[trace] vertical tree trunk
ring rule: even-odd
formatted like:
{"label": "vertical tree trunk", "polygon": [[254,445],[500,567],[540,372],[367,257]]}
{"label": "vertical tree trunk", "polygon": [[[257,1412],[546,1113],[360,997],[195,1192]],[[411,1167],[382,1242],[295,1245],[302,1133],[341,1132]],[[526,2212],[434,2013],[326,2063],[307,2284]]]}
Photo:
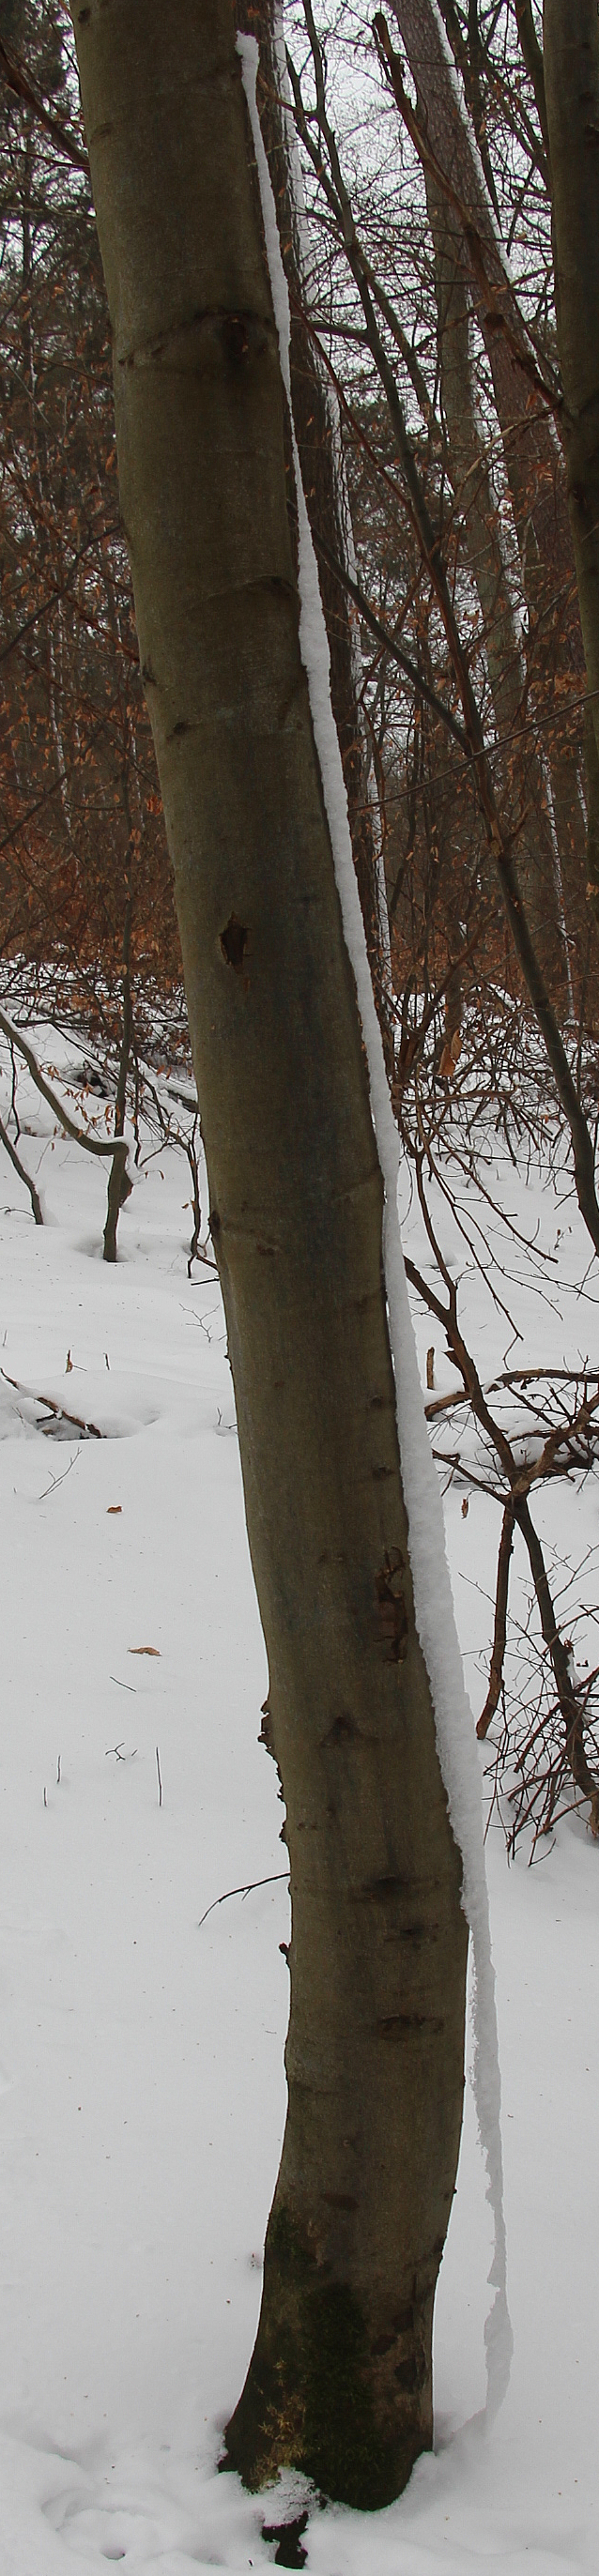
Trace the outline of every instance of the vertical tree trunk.
{"label": "vertical tree trunk", "polygon": [[[547,405],[535,391],[513,351],[519,344],[525,358],[532,356],[504,258],[467,116],[461,113],[449,55],[437,9],[427,0],[391,0],[417,91],[420,126],[456,198],[456,238],[461,231],[461,259],[489,361],[522,562],[525,595],[533,602],[537,581],[550,562],[557,577],[568,578],[572,560],[562,459]],[[467,238],[467,216],[472,217],[472,235]],[[464,209],[463,223],[457,210]]]}
{"label": "vertical tree trunk", "polygon": [[[127,1081],[133,1034],[133,1013],[131,991],[130,963],[133,899],[129,879],[124,923],[122,957],[122,1030],[115,1103],[115,1137],[120,1138],[124,1135],[126,1108]],[[111,1166],[108,1185],[106,1218],[103,1241],[103,1259],[110,1263],[116,1262],[118,1221],[121,1210],[131,1192],[131,1184],[123,1158],[115,1155]],[[123,773],[121,786],[130,835],[126,778]]]}
{"label": "vertical tree trunk", "polygon": [[521,639],[501,545],[497,506],[474,397],[470,350],[470,313],[460,229],[444,196],[430,173],[426,173],[427,206],[434,250],[441,393],[453,490],[464,521],[464,548],[480,603],[486,659],[498,737],[503,749],[500,772],[515,821],[520,803],[527,818],[515,844],[519,882],[537,951],[546,972],[553,973],[564,960],[559,948],[558,900],[547,793],[532,728],[521,729],[524,674]]}
{"label": "vertical tree trunk", "polygon": [[344,944],[299,639],[298,602],[286,510],[282,391],[274,320],[249,169],[249,139],[230,0],[120,0],[118,11],[91,0],[73,9],[100,236],[112,316],[122,510],[131,554],[141,652],[175,873],[194,1058],[208,1163],[212,1236],[222,1281],[236,1400],[249,1538],[269,1660],[268,1730],[285,1794],[293,1908],[287,2128],[268,2236],[259,2340],[228,2435],[229,2456],[252,2487],[292,2460],[331,2495],[372,2507],[397,2494],[432,2432],[431,2327],[434,2290],[453,2192],[461,2122],[466,1944],[459,1869],[439,1766],[428,1683],[415,1625],[381,1259],[382,1194],[355,991]]}
{"label": "vertical tree trunk", "polygon": [[544,0],[544,73],[552,189],[557,330],[564,395],[563,432],[567,463],[568,498],[589,691],[590,728],[586,738],[589,818],[589,870],[596,911],[599,906],[599,479],[599,23],[596,0]]}
{"label": "vertical tree trunk", "polygon": [[[305,319],[306,285],[280,83],[280,68],[276,53],[274,0],[235,0],[238,28],[255,36],[259,46],[258,105],[277,213],[280,240],[290,299],[291,323],[290,365],[294,417],[306,503],[319,563],[321,592],[331,660],[331,698],[342,758],[354,859],[369,960],[388,1074],[392,1079],[394,1064],[394,1015],[386,962],[385,927],[381,919],[381,888],[367,780],[370,759],[358,702],[355,642],[347,597],[318,544],[323,538],[329,554],[347,569],[347,526],[344,522],[339,460],[335,454],[331,395]],[[292,518],[292,552],[297,544],[294,523],[295,500],[290,440],[286,442],[286,463]]]}
{"label": "vertical tree trunk", "polygon": [[[483,339],[490,370],[520,557],[523,590],[533,639],[538,629],[545,673],[557,665],[575,677],[581,668],[580,630],[575,606],[568,610],[573,568],[563,455],[548,405],[532,388],[525,367],[518,363],[513,344],[531,357],[515,294],[504,259],[467,116],[462,115],[438,11],[426,0],[391,0],[417,91],[420,126],[464,213],[464,222],[455,210],[455,237],[460,243],[462,272]],[[545,738],[562,868],[581,866],[585,835],[575,761],[560,756],[559,733],[556,753]],[[545,876],[545,901],[555,921],[556,909],[551,860]],[[568,614],[556,614],[555,592],[562,593]],[[473,218],[469,237],[467,217]]]}

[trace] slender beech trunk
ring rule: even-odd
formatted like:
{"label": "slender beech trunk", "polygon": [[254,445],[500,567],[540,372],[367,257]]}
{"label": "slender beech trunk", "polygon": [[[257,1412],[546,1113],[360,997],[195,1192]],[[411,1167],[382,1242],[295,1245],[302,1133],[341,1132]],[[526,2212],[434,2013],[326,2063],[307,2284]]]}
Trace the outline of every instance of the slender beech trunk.
{"label": "slender beech trunk", "polygon": [[534,357],[499,243],[498,234],[469,123],[460,110],[448,52],[442,40],[437,11],[425,0],[391,0],[417,91],[420,137],[430,148],[452,194],[463,266],[489,361],[522,562],[525,594],[533,602],[538,580],[552,563],[554,577],[568,578],[572,564],[563,463],[548,404],[536,391],[526,368],[534,369]]}
{"label": "slender beech trunk", "polygon": [[375,2507],[402,2489],[417,2453],[432,2440],[430,2319],[454,2185],[462,2111],[466,1932],[424,1664],[415,1628],[381,1257],[382,1195],[355,992],[345,949],[298,635],[298,604],[285,499],[283,403],[276,334],[250,175],[247,119],[229,0],[119,0],[119,8],[90,0],[73,8],[97,213],[113,328],[121,500],[133,571],[141,654],[175,874],[193,1048],[209,1174],[211,1226],[226,1308],[250,1544],[269,1660],[268,1732],[285,1791],[293,1909],[287,2127],[267,2241],[262,2311],[254,2358],[227,2436],[229,2457],[253,2488],[293,2461],[331,2495]]}
{"label": "slender beech trunk", "polygon": [[486,659],[498,737],[503,746],[500,774],[508,808],[516,821],[519,803],[527,818],[516,842],[518,877],[536,948],[547,973],[564,961],[559,949],[559,910],[550,819],[542,769],[531,727],[522,728],[524,673],[521,641],[501,545],[498,510],[474,396],[470,348],[470,309],[458,221],[429,171],[425,174],[428,213],[434,249],[441,393],[451,482],[464,525],[464,548],[481,605]]}
{"label": "slender beech trunk", "polygon": [[[436,13],[426,0],[391,0],[417,90],[420,135],[424,152],[429,146],[453,196],[447,200],[455,215],[457,241],[461,233],[461,266],[487,353],[520,554],[523,591],[544,672],[565,669],[574,685],[582,667],[580,628],[576,609],[567,608],[574,571],[563,454],[549,403],[534,388],[534,357],[500,248],[493,213],[467,119],[460,114],[451,67]],[[575,880],[584,860],[585,830],[575,760],[561,749],[558,727],[555,748],[546,740],[559,854],[565,878],[571,869]],[[546,901],[555,913],[551,862],[545,880]],[[555,15],[569,18],[571,7],[554,0]]]}
{"label": "slender beech trunk", "polygon": [[[258,107],[276,206],[281,247],[290,299],[291,328],[290,359],[293,408],[305,498],[319,564],[320,585],[331,661],[331,697],[344,771],[353,854],[376,1004],[389,1079],[393,1075],[395,1014],[386,963],[388,932],[381,918],[382,893],[368,787],[369,752],[358,702],[356,651],[348,598],[331,566],[336,561],[347,570],[349,504],[344,514],[340,459],[335,456],[331,394],[305,318],[306,283],[275,42],[273,0],[236,0],[236,20],[241,31],[254,34],[259,46]],[[294,553],[297,542],[291,440],[286,439],[286,464]]]}
{"label": "slender beech trunk", "polygon": [[543,57],[552,190],[554,255],[558,343],[564,394],[563,433],[567,463],[568,498],[589,690],[590,725],[586,736],[589,818],[589,870],[596,911],[599,901],[599,483],[599,18],[594,0],[545,0]]}
{"label": "slender beech trunk", "polygon": [[[123,934],[122,963],[122,1030],[115,1103],[115,1138],[124,1137],[128,1072],[133,1036],[133,1017],[130,968],[133,900],[129,878]],[[110,1263],[116,1262],[118,1221],[122,1206],[131,1192],[131,1185],[123,1158],[115,1156],[110,1171],[107,1199],[107,1210],[103,1242],[103,1259]],[[121,782],[123,801],[131,845],[131,830],[126,775],[124,771]]]}

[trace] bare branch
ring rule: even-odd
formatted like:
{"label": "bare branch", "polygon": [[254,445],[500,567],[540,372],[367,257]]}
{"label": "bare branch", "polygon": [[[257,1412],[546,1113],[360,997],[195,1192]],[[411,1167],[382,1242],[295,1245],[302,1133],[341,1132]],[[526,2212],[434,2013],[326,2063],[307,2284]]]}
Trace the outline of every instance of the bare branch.
{"label": "bare branch", "polygon": [[56,147],[73,165],[84,173],[91,185],[88,155],[57,118],[47,109],[38,91],[20,65],[10,57],[4,44],[0,39],[0,68],[8,90],[31,109],[37,121],[48,134]]}

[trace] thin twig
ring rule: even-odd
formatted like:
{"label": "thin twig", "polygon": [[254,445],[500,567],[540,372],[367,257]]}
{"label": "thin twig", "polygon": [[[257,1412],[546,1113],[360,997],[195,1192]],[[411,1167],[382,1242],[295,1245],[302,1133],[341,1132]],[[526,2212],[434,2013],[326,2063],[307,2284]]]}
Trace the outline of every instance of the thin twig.
{"label": "thin twig", "polygon": [[212,1902],[200,1919],[197,1928],[201,1928],[210,1913],[232,1897],[240,1896],[244,1899],[248,1894],[268,1884],[276,1883],[283,1880],[289,1881],[289,1870],[277,1873],[271,1874],[255,1882],[249,1882],[243,1885],[224,1892],[221,1896]]}
{"label": "thin twig", "polygon": [[47,1488],[43,1489],[41,1494],[36,1498],[38,1502],[46,1498],[56,1490],[66,1479],[77,1461],[79,1452],[75,1451],[61,1477],[51,1477],[51,1483]]}
{"label": "thin twig", "polygon": [[7,86],[14,96],[27,105],[59,151],[67,157],[72,166],[83,172],[89,182],[90,172],[87,154],[78,142],[56,116],[49,111],[43,99],[18,61],[12,59],[3,43],[0,39],[0,68]]}
{"label": "thin twig", "polygon": [[0,1140],[18,1176],[27,1189],[30,1197],[32,1210],[36,1225],[43,1226],[43,1217],[40,1199],[34,1182],[22,1161],[1,1119],[0,1122]]}

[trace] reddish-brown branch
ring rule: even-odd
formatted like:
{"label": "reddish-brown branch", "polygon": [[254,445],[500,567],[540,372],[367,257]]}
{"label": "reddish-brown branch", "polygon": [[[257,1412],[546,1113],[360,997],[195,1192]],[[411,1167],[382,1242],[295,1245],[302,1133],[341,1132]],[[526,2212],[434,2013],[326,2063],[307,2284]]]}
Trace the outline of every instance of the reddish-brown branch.
{"label": "reddish-brown branch", "polygon": [[514,1532],[514,1511],[511,1499],[505,1506],[498,1559],[493,1647],[490,1667],[488,1693],[483,1710],[478,1720],[476,1731],[479,1741],[485,1738],[497,1708],[501,1687],[506,1644],[509,1574]]}
{"label": "reddish-brown branch", "polygon": [[20,65],[10,57],[4,44],[0,39],[0,68],[9,91],[31,109],[37,121],[48,134],[58,150],[90,180],[88,155],[44,104],[38,92]]}

